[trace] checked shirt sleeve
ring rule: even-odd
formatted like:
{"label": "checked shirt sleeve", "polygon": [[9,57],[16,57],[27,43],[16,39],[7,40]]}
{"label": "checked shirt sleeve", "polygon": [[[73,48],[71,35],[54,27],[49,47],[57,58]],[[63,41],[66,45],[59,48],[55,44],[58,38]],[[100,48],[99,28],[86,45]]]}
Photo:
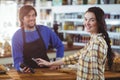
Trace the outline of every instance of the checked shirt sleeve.
{"label": "checked shirt sleeve", "polygon": [[85,47],[81,49],[77,52],[72,55],[67,56],[62,58],[62,59],[64,62],[64,64],[74,64],[78,63],[78,60],[81,53],[82,52],[85,50],[86,46]]}
{"label": "checked shirt sleeve", "polygon": [[78,57],[79,59],[80,52],[79,51],[73,55],[70,55],[66,57],[62,58],[62,59],[64,62],[64,64],[76,64],[78,61]]}

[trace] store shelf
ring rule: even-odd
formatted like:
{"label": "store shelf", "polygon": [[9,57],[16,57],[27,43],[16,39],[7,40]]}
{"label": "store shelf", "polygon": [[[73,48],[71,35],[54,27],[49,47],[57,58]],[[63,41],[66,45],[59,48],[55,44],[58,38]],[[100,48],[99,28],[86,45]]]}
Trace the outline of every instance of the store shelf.
{"label": "store shelf", "polygon": [[[86,43],[74,42],[73,45],[80,46],[85,46],[86,44]],[[112,45],[111,48],[116,49],[120,49],[120,46],[114,45]],[[63,41],[63,44],[67,44],[67,42]]]}
{"label": "store shelf", "polygon": [[[84,13],[89,7],[93,7],[94,6],[102,8],[104,10],[105,14],[116,15],[116,14],[120,14],[120,7],[119,9],[120,5],[118,4],[96,4],[92,5],[88,4],[74,5],[58,5],[54,6],[50,5],[50,7],[47,3],[48,6],[41,6],[43,7],[39,6],[44,4],[40,3],[42,1],[37,0],[36,3],[36,7],[38,14],[40,14],[40,10],[51,10],[51,15],[50,13],[51,18],[49,20],[47,19],[43,20],[39,18],[41,17],[37,17],[38,22],[40,22],[47,25],[49,23],[50,23],[52,28],[54,21],[56,21],[61,24],[60,28],[59,33],[63,33],[64,40],[66,38],[66,34],[72,34],[89,36],[91,35],[87,32],[85,31],[81,31],[83,30],[83,17]],[[109,27],[108,30],[110,30],[111,26],[119,27],[120,25],[120,19],[112,17],[111,15],[110,19],[107,15],[108,18],[105,19],[106,21],[107,26]],[[118,29],[117,29],[112,32],[108,32],[109,35],[111,39],[115,39],[119,40],[120,38],[120,33]],[[74,45],[84,46],[85,45],[84,41],[83,43],[78,42],[74,42]],[[120,46],[112,46],[112,48],[119,49],[120,49]],[[118,30],[118,32],[114,32],[116,31]],[[50,2],[45,2],[48,3]],[[72,15],[73,13],[73,16],[71,16]],[[70,15],[69,14],[70,12]]]}
{"label": "store shelf", "polygon": [[112,38],[120,39],[120,32],[108,32],[109,36]]}
{"label": "store shelf", "polygon": [[52,26],[53,24],[53,20],[52,7],[52,1],[36,0],[36,6],[35,7],[37,11],[38,15],[36,21],[37,24],[45,25],[49,27],[50,28],[54,27]]}
{"label": "store shelf", "polygon": [[40,20],[40,22],[44,22],[47,23],[52,21],[50,20]]}
{"label": "store shelf", "polygon": [[[73,30],[61,30],[58,32],[62,33],[75,34],[88,35],[89,35],[91,34],[85,31],[81,31]],[[113,37],[118,36],[119,39],[120,37],[120,32],[108,32],[109,36]]]}
{"label": "store shelf", "polygon": [[82,43],[74,42],[74,45],[81,46],[85,46],[86,43]]}
{"label": "store shelf", "polygon": [[111,48],[116,49],[120,49],[120,46],[112,45]]}
{"label": "store shelf", "polygon": [[48,9],[52,9],[52,6],[45,6],[43,7],[39,7],[39,9],[45,9],[43,10]]}
{"label": "store shelf", "polygon": [[61,22],[69,21],[74,22],[83,22],[83,19],[61,19]]}
{"label": "store shelf", "polygon": [[[85,43],[80,43],[74,42],[73,45],[78,46],[85,46]],[[66,44],[68,43],[64,41],[61,43]]]}
{"label": "store shelf", "polygon": [[[105,19],[107,25],[120,25],[120,19]],[[69,22],[67,21],[75,22],[79,22],[83,23],[84,19],[61,19],[60,23],[61,22]],[[57,19],[57,21],[58,21],[58,20]]]}
{"label": "store shelf", "polygon": [[106,24],[109,25],[120,25],[120,19],[106,19]]}
{"label": "store shelf", "polygon": [[[61,23],[62,23],[62,30],[58,31],[61,33],[63,33],[64,38],[66,38],[66,34],[74,34],[78,35],[79,34],[84,36],[88,35],[86,36],[91,35],[88,32],[84,31],[82,31],[82,28],[80,28],[80,31],[76,26],[78,25],[79,27],[84,27],[82,26],[83,24],[83,17],[85,10],[86,12],[89,7],[93,7],[94,6],[99,7],[103,9],[106,15],[106,22],[108,30],[112,27],[113,25],[116,29],[112,32],[107,31],[109,32],[108,33],[109,35],[111,40],[113,40],[113,45],[111,47],[114,49],[120,49],[120,46],[119,45],[115,45],[119,42],[120,38],[120,34],[118,26],[119,27],[120,25],[120,18],[117,18],[113,15],[118,15],[120,14],[119,11],[120,13],[120,8],[117,7],[120,7],[120,5],[118,4],[109,4],[111,5],[105,4],[98,4],[92,5],[86,4],[88,5],[74,5],[70,6],[72,5],[56,6],[52,8],[53,10],[53,14],[57,15],[56,16],[56,20]],[[85,44],[84,42],[82,43],[74,41],[74,45],[84,46]],[[71,26],[75,27],[73,29],[72,31],[71,28],[69,29],[70,26],[71,27],[68,22],[72,22],[75,24]],[[68,30],[65,29],[67,29],[66,26],[68,27]],[[79,18],[77,17],[80,16]]]}
{"label": "store shelf", "polygon": [[85,35],[83,34],[87,35],[91,35],[89,33],[85,31],[81,31],[71,30],[62,30],[58,32],[62,33],[75,34],[80,34]]}
{"label": "store shelf", "polygon": [[105,4],[96,4],[92,5],[88,4],[86,5],[70,5],[58,6],[54,6],[52,7],[53,11],[53,13],[65,13],[78,12],[84,12],[90,7],[94,6],[101,7],[104,11],[106,13],[113,13],[111,14],[115,13],[117,14],[118,13],[119,15],[120,10],[119,6],[120,8],[120,5],[118,4],[109,4],[111,5]]}

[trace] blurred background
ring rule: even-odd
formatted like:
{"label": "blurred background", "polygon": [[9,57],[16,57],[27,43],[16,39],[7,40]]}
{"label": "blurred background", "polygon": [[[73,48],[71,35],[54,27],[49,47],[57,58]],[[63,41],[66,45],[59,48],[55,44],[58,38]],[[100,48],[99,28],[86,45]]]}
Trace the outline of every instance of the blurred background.
{"label": "blurred background", "polygon": [[[62,40],[63,44],[67,44],[69,41],[70,45],[69,46],[73,45],[78,46],[83,46],[88,42],[90,38],[89,33],[88,33],[84,31],[83,20],[84,13],[88,8],[92,6],[96,6],[100,7],[104,10],[105,14],[105,18],[107,25],[107,30],[109,34],[111,41],[111,45],[114,52],[118,54],[120,53],[120,0],[0,0],[0,56],[2,57],[5,55],[11,57],[11,39],[14,33],[18,28],[19,30],[19,24],[18,13],[21,6],[26,5],[30,5],[34,6],[37,11],[37,24],[42,24],[47,26],[53,30],[54,32],[54,27],[58,27],[55,29],[58,29],[58,33],[57,33],[61,40]],[[11,62],[11,59],[10,60]]]}

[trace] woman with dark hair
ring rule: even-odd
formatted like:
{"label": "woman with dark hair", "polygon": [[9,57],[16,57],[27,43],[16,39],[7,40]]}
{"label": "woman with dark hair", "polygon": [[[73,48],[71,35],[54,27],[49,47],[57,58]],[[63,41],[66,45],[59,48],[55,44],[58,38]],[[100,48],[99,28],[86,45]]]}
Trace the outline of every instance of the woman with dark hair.
{"label": "woman with dark hair", "polygon": [[[107,57],[108,61],[107,59],[108,64],[107,64],[109,68],[110,69],[111,69],[113,62],[114,55],[112,51],[110,43],[110,39],[106,30],[107,29],[106,26],[104,15],[104,11],[98,7],[95,8],[88,8],[90,9],[86,12],[90,11],[88,12],[93,12],[95,14],[98,26],[98,33],[102,33],[106,42],[108,46]],[[99,9],[99,11],[95,9],[99,8],[97,9]]]}
{"label": "woman with dark hair", "polygon": [[48,62],[44,60],[39,58],[38,61],[39,59],[38,65],[43,65],[50,66],[54,65],[71,64],[76,64],[77,62],[77,80],[104,80],[104,76],[105,64],[108,57],[108,62],[109,68],[111,68],[113,60],[113,55],[110,44],[110,40],[108,34],[106,30],[106,25],[104,16],[104,12],[101,8],[97,7],[91,7],[85,12],[84,19],[84,24],[85,30],[91,34],[91,37],[89,42],[84,47],[74,54],[69,56],[67,56],[58,61],[52,62]]}

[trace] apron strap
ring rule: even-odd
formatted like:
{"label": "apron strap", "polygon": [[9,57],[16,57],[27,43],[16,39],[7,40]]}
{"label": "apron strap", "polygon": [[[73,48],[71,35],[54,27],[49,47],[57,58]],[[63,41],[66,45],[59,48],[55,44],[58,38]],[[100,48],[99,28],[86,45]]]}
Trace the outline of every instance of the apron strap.
{"label": "apron strap", "polygon": [[[46,49],[45,44],[43,39],[37,26],[35,26],[36,30],[37,30],[38,34],[44,45],[46,51]],[[24,28],[22,28],[23,40],[23,46],[25,44],[26,40],[25,41],[26,38]]]}
{"label": "apron strap", "polygon": [[39,29],[38,30],[38,26],[36,26],[36,31],[37,29],[38,34],[42,41],[44,45],[45,49],[46,52],[46,47],[43,39]]}
{"label": "apron strap", "polygon": [[24,45],[26,41],[25,40],[25,35],[24,28],[22,28],[22,32],[23,38],[23,45]]}

